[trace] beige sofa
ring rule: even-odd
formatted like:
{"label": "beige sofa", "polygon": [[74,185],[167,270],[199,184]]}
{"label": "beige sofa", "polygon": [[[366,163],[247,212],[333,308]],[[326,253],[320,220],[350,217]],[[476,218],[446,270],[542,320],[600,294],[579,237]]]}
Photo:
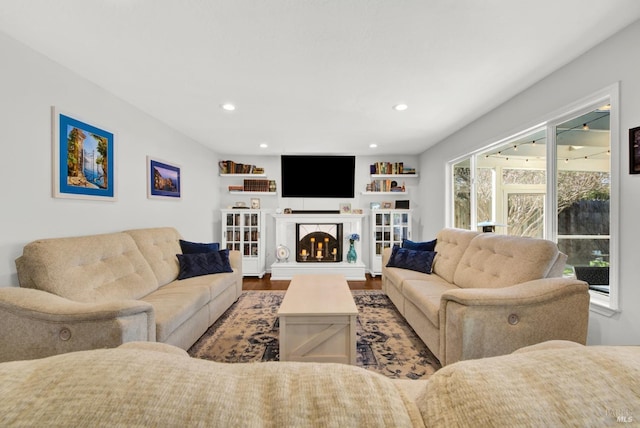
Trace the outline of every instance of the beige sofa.
{"label": "beige sofa", "polygon": [[272,362],[247,364],[227,364],[189,358],[184,350],[164,344],[133,342],[117,348],[69,353],[36,360],[0,363],[0,426],[95,427],[188,427],[469,427],[489,426],[498,427],[617,426],[620,422],[636,423],[640,414],[640,347],[588,347],[566,343],[546,343],[505,356],[459,362],[439,370],[427,380],[393,380],[358,367],[331,363]]}
{"label": "beige sofa", "polygon": [[174,228],[149,228],[100,235],[38,240],[26,245],[16,264],[20,287],[0,287],[0,361],[18,360],[36,358],[73,351],[114,347],[129,341],[157,341],[188,349],[242,293],[241,255],[236,251],[229,252],[229,259],[233,272],[207,275],[178,280],[179,264],[176,254],[182,254],[179,234]]}
{"label": "beige sofa", "polygon": [[510,353],[519,348],[549,340],[567,340],[583,344],[586,342],[590,299],[587,283],[574,279],[561,277],[566,258],[552,241],[447,228],[439,232],[435,248],[436,254],[431,275],[396,267],[386,267],[392,250],[387,248],[383,253],[382,288],[415,331],[444,366],[460,360],[497,356]]}

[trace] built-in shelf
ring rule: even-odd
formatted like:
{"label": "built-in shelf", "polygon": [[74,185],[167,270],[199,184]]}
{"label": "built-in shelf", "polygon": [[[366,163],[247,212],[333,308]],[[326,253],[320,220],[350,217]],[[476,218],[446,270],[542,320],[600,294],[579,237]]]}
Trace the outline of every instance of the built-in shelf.
{"label": "built-in shelf", "polygon": [[230,194],[234,194],[253,195],[263,195],[267,196],[272,195],[277,195],[277,192],[268,192],[250,191],[229,191]]}
{"label": "built-in shelf", "polygon": [[397,178],[417,178],[419,174],[371,174],[371,178],[374,179],[378,179]]}
{"label": "built-in shelf", "polygon": [[360,193],[363,195],[404,195],[408,193],[409,192],[403,191],[405,192],[399,191],[391,191],[387,192],[377,191],[364,191]]}
{"label": "built-in shelf", "polygon": [[238,173],[228,174],[230,173],[225,174],[221,173],[220,176],[223,177],[229,177],[250,178],[265,178],[268,176],[265,174],[254,174],[248,173],[244,174],[242,173]]}

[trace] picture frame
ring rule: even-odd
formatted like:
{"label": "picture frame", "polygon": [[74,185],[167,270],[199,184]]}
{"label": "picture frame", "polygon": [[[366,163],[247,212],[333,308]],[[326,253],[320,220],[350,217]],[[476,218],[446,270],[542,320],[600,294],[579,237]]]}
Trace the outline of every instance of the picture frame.
{"label": "picture frame", "polygon": [[113,201],[117,199],[115,168],[115,142],[113,133],[102,128],[88,123],[61,111],[52,105],[52,197],[57,198],[90,199],[96,200]]}
{"label": "picture frame", "polygon": [[384,202],[382,202],[381,207],[383,209],[392,209],[392,202],[386,201]]}
{"label": "picture frame", "polygon": [[173,164],[147,156],[147,197],[150,199],[170,199],[177,200],[181,199],[181,166]]}
{"label": "picture frame", "polygon": [[352,214],[356,214],[360,215],[363,214],[363,209],[352,209]]}
{"label": "picture frame", "polygon": [[260,209],[260,199],[258,198],[251,198],[250,205],[251,209]]}
{"label": "picture frame", "polygon": [[351,204],[349,203],[340,203],[339,208],[341,214],[350,214],[351,212]]}
{"label": "picture frame", "polygon": [[371,202],[370,205],[370,209],[372,210],[376,210],[381,208],[381,206],[380,202]]}
{"label": "picture frame", "polygon": [[629,174],[640,174],[640,127],[636,127],[629,130]]}

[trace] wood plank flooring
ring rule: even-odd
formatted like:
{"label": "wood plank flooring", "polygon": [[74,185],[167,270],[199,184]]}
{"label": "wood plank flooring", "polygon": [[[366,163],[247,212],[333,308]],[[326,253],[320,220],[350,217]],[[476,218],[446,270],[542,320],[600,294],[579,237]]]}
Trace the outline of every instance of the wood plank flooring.
{"label": "wood plank flooring", "polygon": [[[257,277],[243,277],[243,290],[286,290],[289,284],[289,280],[270,280],[270,274],[265,274],[265,276],[261,279]],[[372,277],[368,274],[366,274],[366,281],[347,281],[351,290],[381,290],[381,276]]]}

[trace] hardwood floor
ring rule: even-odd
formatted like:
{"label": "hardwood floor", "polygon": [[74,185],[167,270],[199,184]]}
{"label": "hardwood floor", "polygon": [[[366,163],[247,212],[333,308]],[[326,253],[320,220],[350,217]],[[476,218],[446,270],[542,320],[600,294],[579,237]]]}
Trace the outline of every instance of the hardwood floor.
{"label": "hardwood floor", "polygon": [[[286,290],[289,284],[289,280],[270,280],[270,274],[265,274],[265,276],[261,279],[257,277],[243,277],[243,290]],[[368,274],[366,274],[366,281],[347,281],[351,290],[381,290],[381,276],[372,277]]]}

